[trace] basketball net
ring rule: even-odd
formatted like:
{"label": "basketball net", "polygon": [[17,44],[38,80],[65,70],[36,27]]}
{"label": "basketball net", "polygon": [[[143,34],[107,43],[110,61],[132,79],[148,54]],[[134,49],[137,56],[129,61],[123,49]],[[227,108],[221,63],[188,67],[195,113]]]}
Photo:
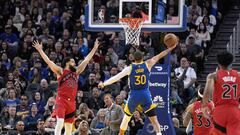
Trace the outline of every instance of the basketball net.
{"label": "basketball net", "polygon": [[140,36],[142,25],[144,21],[144,19],[142,18],[121,18],[120,17],[119,22],[122,26],[125,32],[125,35],[126,45],[129,44],[136,46],[139,46],[140,42]]}

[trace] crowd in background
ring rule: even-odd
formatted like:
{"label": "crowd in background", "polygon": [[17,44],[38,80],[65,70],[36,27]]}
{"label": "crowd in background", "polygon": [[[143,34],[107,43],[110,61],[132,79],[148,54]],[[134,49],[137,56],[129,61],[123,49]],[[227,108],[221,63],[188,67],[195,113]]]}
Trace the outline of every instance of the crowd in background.
{"label": "crowd in background", "polygon": [[[128,96],[129,89],[127,83],[127,78],[123,78],[122,80],[107,87],[103,90],[98,88],[97,84],[119,73],[122,69],[133,61],[133,53],[136,49],[130,45],[125,45],[124,32],[89,32],[84,29],[84,7],[88,1],[85,0],[2,0],[0,3],[0,108],[0,134],[8,134],[12,135],[19,134],[53,134],[56,121],[56,119],[50,117],[54,107],[57,88],[58,87],[56,77],[46,65],[38,53],[32,46],[32,41],[37,39],[43,43],[44,51],[52,61],[60,66],[62,61],[65,56],[71,56],[79,64],[92,48],[96,38],[101,39],[101,44],[98,50],[84,72],[79,76],[77,97],[76,98],[76,118],[74,125],[73,134],[103,134],[107,135],[116,132],[118,132],[123,115],[124,104]],[[196,96],[197,77],[201,74],[204,69],[204,62],[208,57],[208,51],[211,46],[223,14],[218,7],[223,3],[213,0],[192,0],[186,2],[188,6],[188,14],[187,23],[188,27],[186,32],[178,33],[181,42],[171,55],[171,63],[172,67],[171,80],[171,95],[172,111],[174,116],[181,116],[181,114],[190,100]],[[140,39],[140,50],[145,53],[144,59],[148,59],[163,50],[162,39],[164,33],[142,33]],[[133,116],[129,124],[128,134],[133,135],[139,133],[144,124],[144,114],[140,111],[136,111]],[[100,6],[105,8],[109,11],[116,9],[116,0],[95,0]],[[167,0],[169,10],[167,10],[168,17],[174,15],[175,0]],[[109,14],[110,19],[116,19],[116,16]]]}

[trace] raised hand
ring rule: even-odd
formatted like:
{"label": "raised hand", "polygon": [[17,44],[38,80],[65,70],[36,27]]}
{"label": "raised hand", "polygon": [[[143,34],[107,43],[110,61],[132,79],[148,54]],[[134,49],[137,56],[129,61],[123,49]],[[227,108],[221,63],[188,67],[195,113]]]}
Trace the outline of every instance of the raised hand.
{"label": "raised hand", "polygon": [[98,49],[97,48],[99,47],[100,43],[98,39],[96,39],[94,44],[94,48]]}
{"label": "raised hand", "polygon": [[102,81],[100,83],[99,81],[98,88],[102,88],[100,89],[104,88],[104,85]]}
{"label": "raised hand", "polygon": [[42,43],[38,43],[40,42],[36,40],[34,42],[33,40],[33,45],[32,45],[35,49],[39,51],[42,50]]}

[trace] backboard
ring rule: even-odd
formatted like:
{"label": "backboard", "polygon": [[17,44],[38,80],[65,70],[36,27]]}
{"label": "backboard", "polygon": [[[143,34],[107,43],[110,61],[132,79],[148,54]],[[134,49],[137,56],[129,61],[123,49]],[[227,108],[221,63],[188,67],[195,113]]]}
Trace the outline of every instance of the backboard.
{"label": "backboard", "polygon": [[187,22],[186,23],[187,17],[187,8],[185,4],[185,0],[88,0],[88,4],[86,5],[85,12],[85,27],[87,31],[122,31],[123,29],[118,19],[121,18],[131,17],[136,18],[142,18],[145,20],[143,24],[142,31],[164,32],[185,31]]}

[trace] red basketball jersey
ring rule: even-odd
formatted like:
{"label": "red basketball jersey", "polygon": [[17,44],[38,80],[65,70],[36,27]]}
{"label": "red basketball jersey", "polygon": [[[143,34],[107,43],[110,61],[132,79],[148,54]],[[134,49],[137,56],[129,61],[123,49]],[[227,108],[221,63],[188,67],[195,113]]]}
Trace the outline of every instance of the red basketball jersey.
{"label": "red basketball jersey", "polygon": [[73,101],[75,101],[76,93],[77,93],[78,83],[78,78],[76,73],[69,70],[65,70],[64,68],[63,74],[58,78],[58,96],[63,98],[65,99],[69,99]]}
{"label": "red basketball jersey", "polygon": [[213,100],[215,106],[222,105],[234,105],[238,106],[239,104],[238,100],[239,96],[240,84],[240,79],[238,74],[236,70],[221,70],[217,71],[215,83],[214,85]]}
{"label": "red basketball jersey", "polygon": [[[213,126],[212,119],[209,119],[205,118],[203,114],[201,108],[201,104],[203,104],[199,101],[196,101],[193,105],[193,111],[192,113],[194,129],[194,135],[208,135]],[[212,111],[213,107],[214,106],[210,103],[208,103],[208,106],[211,111]]]}

